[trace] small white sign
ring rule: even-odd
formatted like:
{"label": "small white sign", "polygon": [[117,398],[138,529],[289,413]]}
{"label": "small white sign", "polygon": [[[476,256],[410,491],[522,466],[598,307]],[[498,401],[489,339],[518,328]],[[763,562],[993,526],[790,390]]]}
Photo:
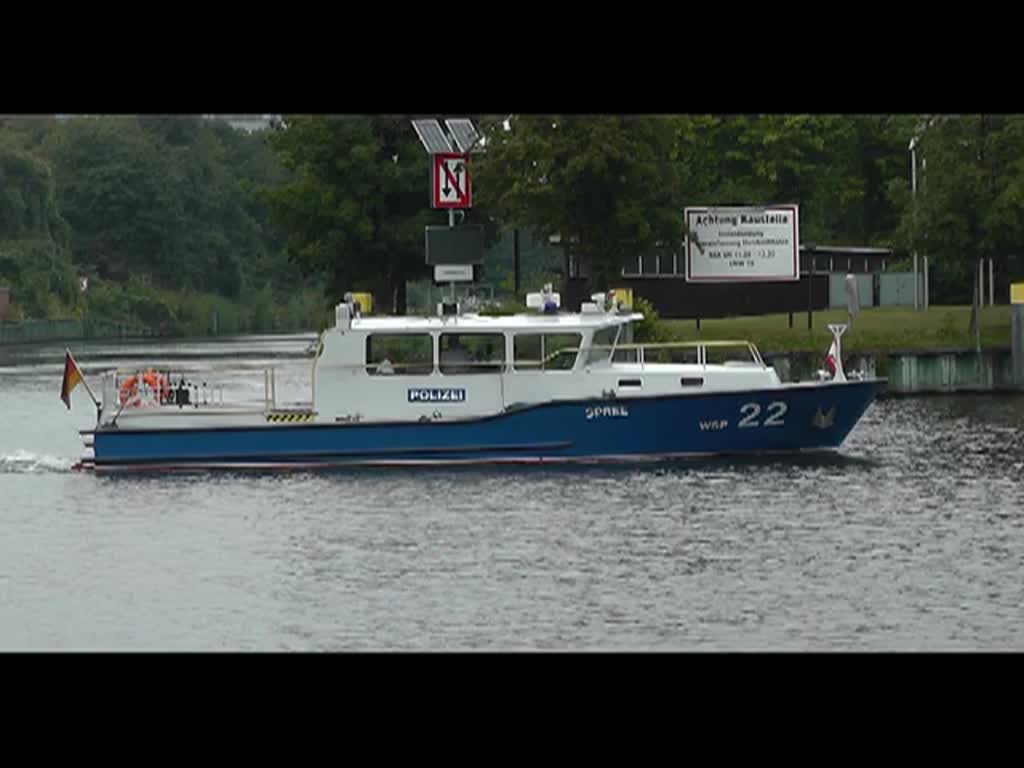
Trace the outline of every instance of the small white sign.
{"label": "small white sign", "polygon": [[689,233],[687,240],[685,274],[687,282],[758,282],[799,280],[799,229],[797,204],[759,207],[694,207],[684,209]]}
{"label": "small white sign", "polygon": [[472,282],[473,278],[473,265],[436,265],[434,268],[434,276],[435,282]]}

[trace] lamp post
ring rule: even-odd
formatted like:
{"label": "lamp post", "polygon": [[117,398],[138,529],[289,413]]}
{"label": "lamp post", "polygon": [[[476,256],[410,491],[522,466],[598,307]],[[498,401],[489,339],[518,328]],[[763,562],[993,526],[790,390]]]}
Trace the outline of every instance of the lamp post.
{"label": "lamp post", "polygon": [[520,289],[520,255],[519,232],[519,228],[513,228],[513,260],[514,282],[514,298],[518,301]]}
{"label": "lamp post", "polygon": [[815,261],[816,245],[812,243],[805,246],[810,259],[808,274],[808,317],[807,315],[808,330],[811,330],[813,326],[813,286],[815,270]]}
{"label": "lamp post", "polygon": [[[912,201],[914,221],[916,226],[916,203],[917,185],[916,162],[916,146],[918,138],[916,135],[911,140],[909,146],[909,150],[911,154],[912,188]],[[914,308],[916,312],[919,308],[918,263],[918,257],[916,247],[917,234],[915,226],[914,238],[915,244],[913,252]]]}
{"label": "lamp post", "polygon": [[[924,132],[936,124],[945,121],[946,117],[936,116],[928,119],[919,124],[909,144],[909,150],[911,154],[912,172],[912,193],[915,222],[916,216],[917,178],[916,167],[916,148]],[[927,311],[929,307],[929,275],[928,258],[926,254],[923,258],[923,308]],[[915,310],[919,309],[920,300],[919,296],[917,251],[914,247],[913,256]],[[925,156],[922,160],[922,172],[926,171],[927,165]],[[915,232],[915,245],[917,237]]]}

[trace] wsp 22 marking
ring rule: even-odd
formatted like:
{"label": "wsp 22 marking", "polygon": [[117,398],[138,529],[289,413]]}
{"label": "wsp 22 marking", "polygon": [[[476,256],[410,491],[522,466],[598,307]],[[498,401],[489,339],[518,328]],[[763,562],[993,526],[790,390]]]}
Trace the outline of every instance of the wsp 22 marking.
{"label": "wsp 22 marking", "polygon": [[707,421],[700,421],[699,424],[701,431],[720,431],[726,429],[729,423],[728,420],[711,420]]}
{"label": "wsp 22 marking", "polygon": [[777,401],[769,404],[767,408],[768,416],[762,423],[757,420],[761,412],[761,406],[756,403],[747,403],[740,407],[740,411],[743,416],[737,424],[738,428],[767,427],[775,427],[784,426],[783,418],[789,408],[785,402]]}

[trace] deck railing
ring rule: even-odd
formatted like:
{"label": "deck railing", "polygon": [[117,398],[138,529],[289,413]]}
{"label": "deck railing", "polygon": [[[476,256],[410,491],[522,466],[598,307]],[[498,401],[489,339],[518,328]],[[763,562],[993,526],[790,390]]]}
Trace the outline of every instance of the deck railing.
{"label": "deck railing", "polygon": [[[692,352],[693,359],[681,362],[705,366],[720,363],[716,359],[709,360],[708,350],[741,349],[746,351],[745,359],[736,361],[741,363],[767,367],[756,346],[751,342],[744,340],[716,340],[712,341],[648,342],[592,346],[587,349],[608,349],[611,353],[611,359],[616,362],[632,362],[643,366],[647,363],[656,363],[677,362],[671,359],[673,351],[683,350]],[[622,359],[622,353],[633,359]]]}

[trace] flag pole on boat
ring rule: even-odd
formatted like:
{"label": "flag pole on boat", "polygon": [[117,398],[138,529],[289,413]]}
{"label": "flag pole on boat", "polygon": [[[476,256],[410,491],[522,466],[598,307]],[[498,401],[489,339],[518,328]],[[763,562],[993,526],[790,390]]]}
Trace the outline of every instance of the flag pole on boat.
{"label": "flag pole on boat", "polygon": [[69,411],[71,407],[70,393],[78,383],[84,384],[86,390],[93,401],[98,411],[100,410],[100,403],[95,397],[82,372],[69,349],[66,347],[65,364],[61,392],[61,399],[65,404]]}

